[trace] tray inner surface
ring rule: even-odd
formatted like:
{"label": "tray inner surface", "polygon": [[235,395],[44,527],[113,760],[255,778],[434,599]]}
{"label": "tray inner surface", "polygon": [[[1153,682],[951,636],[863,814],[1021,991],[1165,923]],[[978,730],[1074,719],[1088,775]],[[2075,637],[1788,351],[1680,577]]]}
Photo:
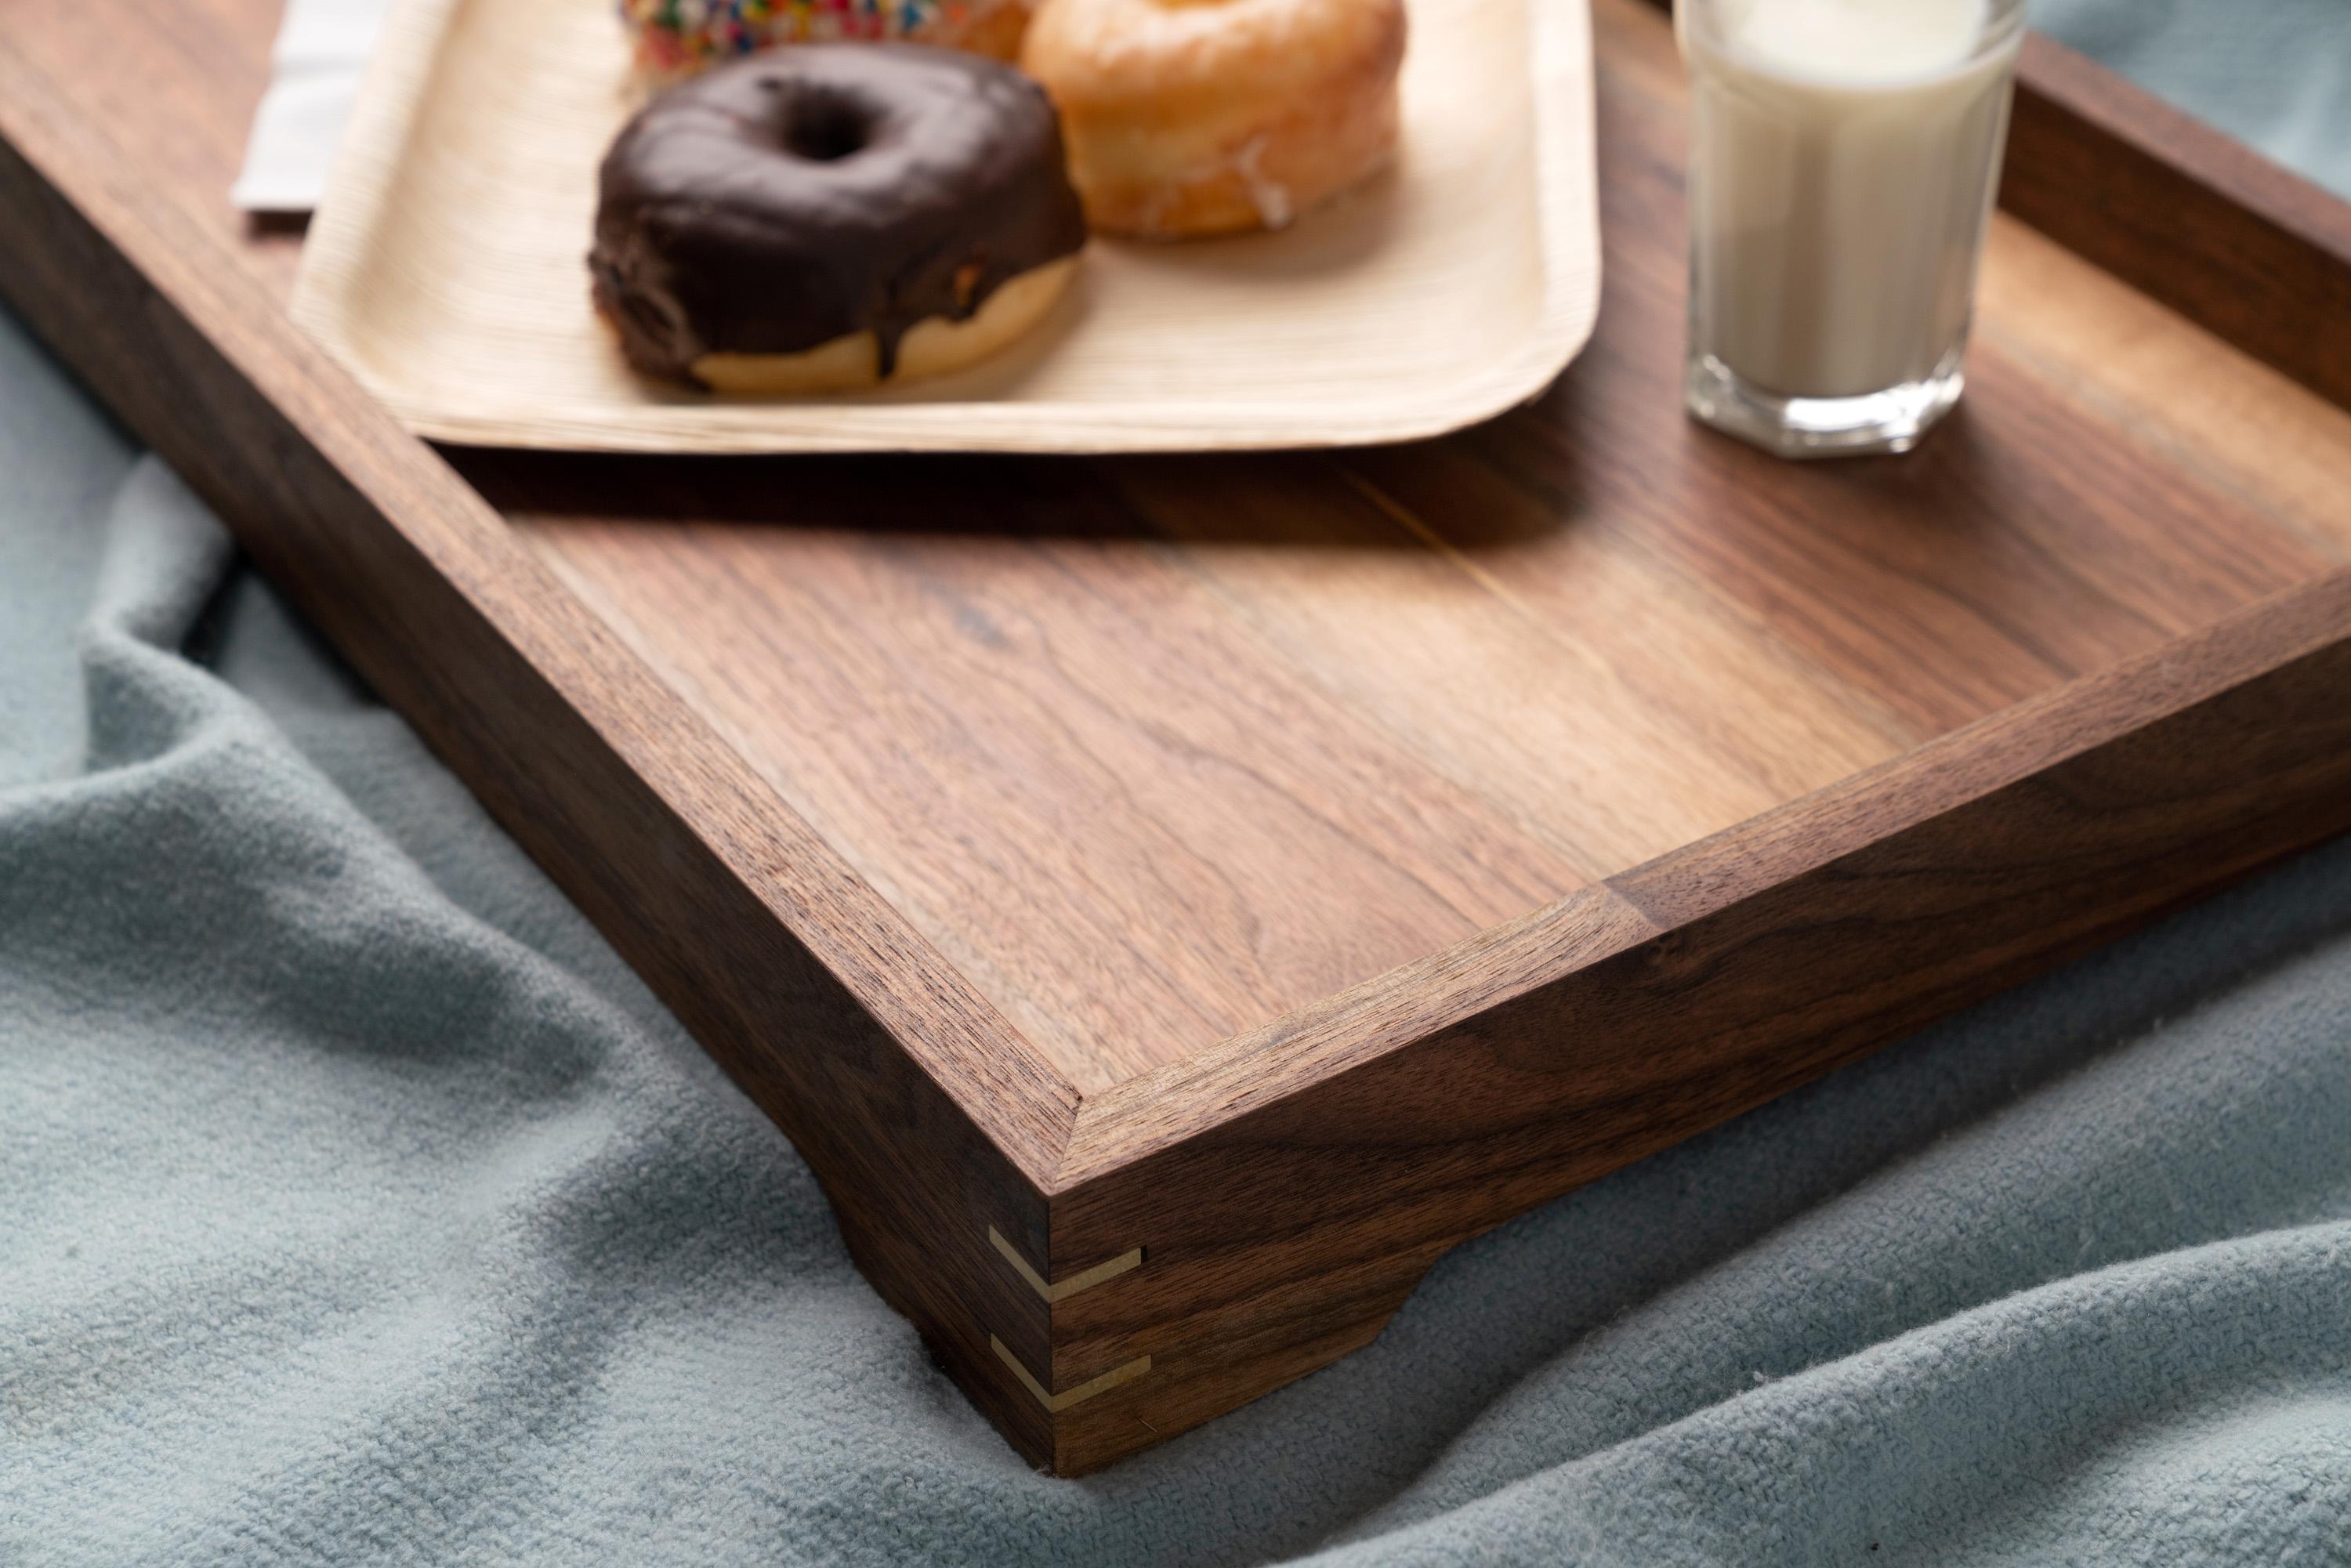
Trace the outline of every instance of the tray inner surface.
{"label": "tray inner surface", "polygon": [[1684,423],[1677,397],[1682,308],[1681,74],[1664,17],[1632,0],[1596,0],[1604,294],[1596,340],[1549,396],[1492,424],[1433,444],[1339,455],[1196,460],[796,459],[692,464],[458,457],[575,586],[1082,1088],[1102,1088],[1459,939],[2310,578],[2351,547],[2351,420],[2003,215],[1991,244],[1967,404],[1921,452],[1904,459],[1789,468]]}
{"label": "tray inner surface", "polygon": [[[453,455],[568,580],[1084,1090],[1161,1065],[2311,579],[2351,552],[2351,419],[2003,215],[1991,241],[1966,404],[1915,456],[1794,469],[1686,424],[1677,404],[1682,299],[1680,72],[1664,16],[1634,0],[1593,0],[1606,274],[1598,336],[1562,382],[1531,407],[1441,443],[1335,455],[1192,460],[650,459]],[[270,5],[208,0],[125,44],[103,16],[46,25],[32,45],[59,79],[86,80],[110,49],[134,49],[116,132],[197,191],[224,191],[262,66]],[[184,105],[151,97],[170,81],[220,99]],[[247,247],[282,287],[286,247]]]}

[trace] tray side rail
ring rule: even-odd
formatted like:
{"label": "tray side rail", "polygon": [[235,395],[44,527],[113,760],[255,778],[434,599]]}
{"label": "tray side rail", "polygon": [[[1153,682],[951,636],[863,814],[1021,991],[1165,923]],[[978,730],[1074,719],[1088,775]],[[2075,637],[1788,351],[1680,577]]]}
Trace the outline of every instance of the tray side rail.
{"label": "tray side rail", "polygon": [[1050,1271],[1045,1182],[1074,1119],[1077,1092],[561,588],[473,490],[301,336],[222,240],[173,204],[64,93],[0,39],[0,293],[99,398],[211,504],[256,561],[408,720],[811,1161],[859,1264],[888,1301],[915,1322],[972,1396],[1032,1459],[1050,1457],[1050,1417],[1011,1365],[1050,1366],[1050,1306],[987,1239],[997,1235]]}

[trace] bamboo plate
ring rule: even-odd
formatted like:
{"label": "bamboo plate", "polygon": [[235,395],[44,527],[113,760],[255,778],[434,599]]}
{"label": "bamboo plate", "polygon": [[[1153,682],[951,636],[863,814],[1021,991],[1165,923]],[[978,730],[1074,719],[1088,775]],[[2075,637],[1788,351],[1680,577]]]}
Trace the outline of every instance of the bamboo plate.
{"label": "bamboo plate", "polygon": [[722,400],[654,387],[632,374],[589,303],[586,270],[597,161],[636,100],[623,37],[608,6],[577,0],[411,0],[396,6],[305,252],[293,314],[420,435],[494,446],[715,453],[910,449],[1026,452],[1237,449],[1379,443],[1440,434],[1486,418],[1541,391],[1586,341],[1595,319],[1599,278],[1588,10],[1583,0],[1414,0],[1398,166],[1281,234],[1177,246],[1095,242],[1076,286],[1029,338],[993,360],[949,378],[826,400]]}

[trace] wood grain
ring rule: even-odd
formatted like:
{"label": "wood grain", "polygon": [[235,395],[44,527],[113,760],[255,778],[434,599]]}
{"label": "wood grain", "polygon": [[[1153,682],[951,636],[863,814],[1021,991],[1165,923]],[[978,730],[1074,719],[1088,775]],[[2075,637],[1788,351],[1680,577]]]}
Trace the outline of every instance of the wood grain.
{"label": "wood grain", "polygon": [[957,374],[844,399],[716,399],[650,386],[630,371],[588,301],[580,255],[593,214],[595,162],[643,95],[608,9],[569,0],[404,0],[393,9],[305,260],[293,314],[420,434],[479,445],[668,452],[1215,450],[1400,439],[1450,430],[1521,402],[1552,380],[1589,332],[1596,290],[1588,52],[1583,0],[1412,0],[1416,39],[1400,80],[1401,150],[1392,169],[1289,231],[1179,246],[1102,239],[1088,247],[1070,293],[1016,346]]}
{"label": "wood grain", "polygon": [[2342,262],[2351,252],[2351,206],[2054,41],[2036,35],[2027,40],[2001,197],[2003,204],[2090,262],[2340,405],[2351,399],[2351,278]]}
{"label": "wood grain", "polygon": [[161,7],[110,4],[60,8],[39,0],[0,0],[0,33],[26,64],[39,67],[51,81],[70,85],[73,112],[131,131],[139,157],[126,172],[166,191],[199,229],[234,248],[240,263],[261,277],[275,298],[286,297],[298,262],[301,228],[286,223],[258,223],[230,207],[228,189],[241,162],[251,118],[269,75],[269,51],[279,16],[277,0],[181,0]]}
{"label": "wood grain", "polygon": [[1680,71],[1660,15],[1634,0],[1593,0],[1606,289],[1598,335],[1570,375],[1533,405],[1448,439],[1370,451],[1214,458],[655,460],[479,452],[436,459],[285,323],[287,241],[251,237],[224,204],[275,7],[266,0],[196,0],[152,27],[136,0],[0,5],[0,289],[97,392],[215,503],[258,559],[536,855],[810,1158],[861,1265],[1025,1455],[1075,1472],[1167,1437],[1366,1343],[1432,1260],[1467,1234],[1754,1104],[2351,822],[2350,423],[2335,359],[2351,249],[2344,208],[2036,40],[2029,48],[1963,411],[1911,458],[1796,468],[1687,424],[1673,391],[1681,328]]}
{"label": "wood grain", "polygon": [[1862,776],[1566,899],[1545,915],[1085,1103],[1056,1185],[1054,1246],[1081,1254],[1120,1239],[1144,1248],[1151,1266],[1056,1312],[1057,1372],[1153,1356],[1155,1377],[1067,1421],[1057,1436],[1061,1464],[1084,1469],[1238,1404],[1370,1338],[1429,1261],[1466,1236],[1784,1092],[1917,1027],[2100,944],[2288,852],[2351,828],[2351,574],[2337,573],[2150,655],[2018,707]]}
{"label": "wood grain", "polygon": [[[1037,538],[1006,548],[1041,499],[1034,485],[1004,495],[899,466],[890,486],[904,503],[961,512],[957,531],[908,551],[899,537],[748,517],[682,524],[538,512],[525,537],[809,819],[853,852],[865,877],[975,977],[1082,1089],[1097,1089],[1553,897],[1580,880],[1563,860],[1528,844],[1510,821],[1256,651],[1169,552],[1125,538]],[[818,474],[789,486],[803,518],[850,510],[875,486],[862,465],[833,485]],[[1040,580],[1057,586],[1050,608],[1035,601]]]}

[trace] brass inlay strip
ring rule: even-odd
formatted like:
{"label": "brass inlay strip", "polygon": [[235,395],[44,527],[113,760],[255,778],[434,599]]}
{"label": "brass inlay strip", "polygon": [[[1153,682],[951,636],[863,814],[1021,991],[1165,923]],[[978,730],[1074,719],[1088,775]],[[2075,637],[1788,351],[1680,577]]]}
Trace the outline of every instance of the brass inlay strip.
{"label": "brass inlay strip", "polygon": [[1054,1283],[1046,1281],[1005,1237],[991,1225],[987,1232],[993,1246],[1045,1301],[1052,1304],[1140,1266],[1144,1257],[1140,1247]]}
{"label": "brass inlay strip", "polygon": [[1049,1392],[997,1336],[991,1335],[990,1343],[996,1354],[1050,1413],[1056,1413],[1144,1374],[1151,1368],[1151,1359],[1147,1354],[1112,1369],[1059,1395]]}

